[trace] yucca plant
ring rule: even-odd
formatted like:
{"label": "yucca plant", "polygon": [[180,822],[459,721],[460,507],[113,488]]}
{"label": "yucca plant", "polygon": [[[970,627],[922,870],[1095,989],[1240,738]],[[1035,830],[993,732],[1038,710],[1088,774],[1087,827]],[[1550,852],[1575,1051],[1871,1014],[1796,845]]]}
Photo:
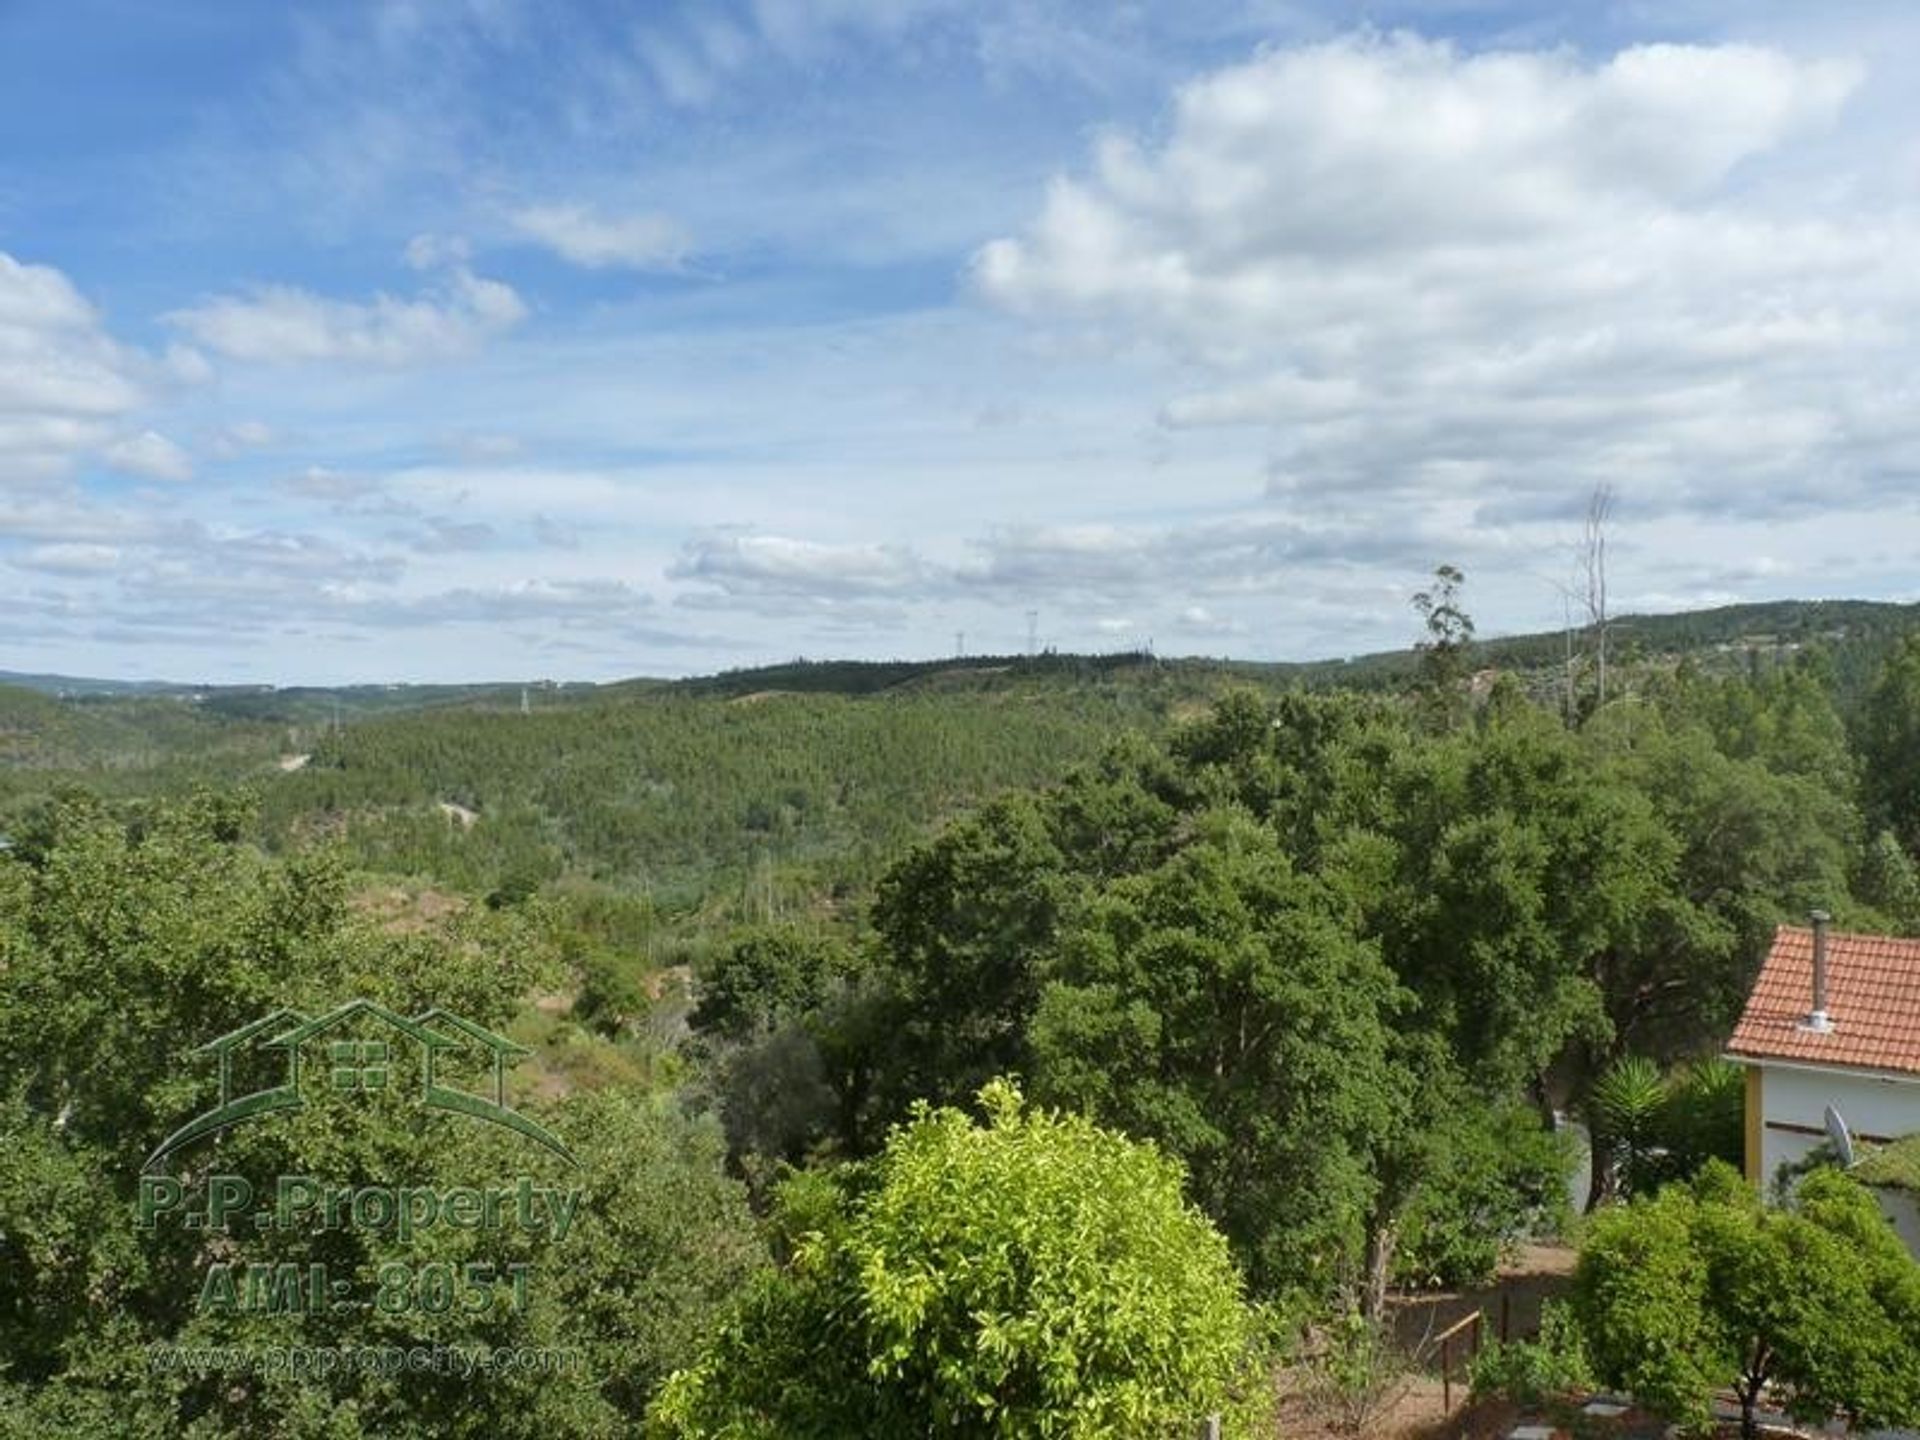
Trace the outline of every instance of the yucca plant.
{"label": "yucca plant", "polygon": [[1632,1054],[1615,1061],[1594,1084],[1588,1098],[1587,1111],[1595,1166],[1606,1166],[1618,1190],[1629,1195],[1650,1192],[1662,1178],[1666,1115],[1670,1087],[1652,1060]]}

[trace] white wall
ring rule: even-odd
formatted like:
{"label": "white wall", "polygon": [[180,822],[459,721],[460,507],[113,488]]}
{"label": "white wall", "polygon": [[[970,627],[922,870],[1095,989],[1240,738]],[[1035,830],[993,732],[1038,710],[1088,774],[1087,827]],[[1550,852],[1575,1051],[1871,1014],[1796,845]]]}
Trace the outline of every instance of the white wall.
{"label": "white wall", "polygon": [[1825,1108],[1834,1106],[1856,1136],[1875,1136],[1893,1139],[1920,1132],[1920,1077],[1898,1080],[1834,1071],[1820,1071],[1767,1064],[1762,1066],[1762,1121],[1791,1124],[1813,1130],[1815,1135],[1802,1135],[1763,1128],[1760,1180],[1763,1189],[1770,1189],[1779,1165],[1803,1158],[1823,1141]]}
{"label": "white wall", "polygon": [[1883,1212],[1887,1214],[1910,1253],[1920,1258],[1920,1202],[1912,1192],[1888,1187],[1873,1190]]}
{"label": "white wall", "polygon": [[[1905,1080],[1769,1066],[1762,1067],[1762,1119],[1821,1130],[1821,1136],[1808,1136],[1762,1128],[1761,1187],[1769,1195],[1779,1166],[1802,1158],[1823,1142],[1825,1108],[1834,1106],[1854,1135],[1896,1139],[1920,1132],[1920,1078]],[[1920,1258],[1920,1205],[1907,1191],[1875,1189],[1876,1197],[1910,1252]]]}

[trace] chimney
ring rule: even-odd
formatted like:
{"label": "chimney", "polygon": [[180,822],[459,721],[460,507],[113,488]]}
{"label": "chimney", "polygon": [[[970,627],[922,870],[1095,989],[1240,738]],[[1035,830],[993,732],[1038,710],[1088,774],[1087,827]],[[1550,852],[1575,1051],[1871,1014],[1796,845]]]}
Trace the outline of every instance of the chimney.
{"label": "chimney", "polygon": [[1828,993],[1827,952],[1829,913],[1817,909],[1810,912],[1813,936],[1812,1009],[1805,1026],[1808,1030],[1819,1033],[1830,1032],[1833,1027],[1828,1011]]}

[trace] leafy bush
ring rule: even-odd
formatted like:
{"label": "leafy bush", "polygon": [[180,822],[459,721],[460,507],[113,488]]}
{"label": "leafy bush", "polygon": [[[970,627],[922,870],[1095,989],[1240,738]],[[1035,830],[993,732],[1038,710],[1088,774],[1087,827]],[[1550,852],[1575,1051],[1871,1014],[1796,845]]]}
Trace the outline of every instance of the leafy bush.
{"label": "leafy bush", "polygon": [[1366,1316],[1356,1307],[1340,1310],[1321,1330],[1318,1347],[1305,1368],[1305,1387],[1309,1399],[1339,1433],[1354,1435],[1368,1434],[1394,1394],[1395,1387],[1408,1368],[1407,1356],[1399,1350],[1384,1319]]}
{"label": "leafy bush", "polygon": [[1646,1195],[1670,1181],[1691,1178],[1713,1159],[1739,1167],[1744,1149],[1744,1070],[1718,1055],[1697,1061],[1664,1075],[1644,1056],[1628,1055],[1615,1062],[1594,1084],[1588,1103],[1597,1162],[1611,1167],[1618,1188],[1625,1196]]}
{"label": "leafy bush", "polygon": [[1594,1379],[1581,1334],[1569,1310],[1550,1300],[1542,1305],[1540,1335],[1533,1341],[1490,1342],[1474,1356],[1469,1368],[1470,1387],[1474,1397],[1500,1397],[1529,1406],[1592,1388]]}
{"label": "leafy bush", "polygon": [[1743,1434],[1754,1437],[1759,1397],[1770,1389],[1796,1417],[1818,1421],[1844,1410],[1862,1429],[1920,1421],[1920,1271],[1865,1189],[1834,1170],[1815,1172],[1801,1184],[1793,1209],[1763,1209],[1754,1190],[1727,1166],[1711,1161],[1694,1182],[1595,1216],[1575,1276],[1574,1309],[1601,1380],[1629,1388],[1641,1401],[1684,1423],[1704,1420],[1715,1391],[1731,1385],[1743,1404]]}
{"label": "leafy bush", "polygon": [[1489,1283],[1511,1247],[1524,1238],[1560,1233],[1569,1219],[1568,1185],[1575,1159],[1569,1137],[1546,1129],[1529,1107],[1514,1105],[1469,1108],[1452,1128],[1434,1178],[1420,1191],[1409,1210],[1396,1258],[1396,1274],[1402,1283],[1457,1288]]}
{"label": "leafy bush", "polygon": [[1738,1169],[1744,1160],[1745,1069],[1719,1055],[1696,1061],[1669,1077],[1668,1098],[1661,1126],[1669,1158],[1669,1171],[1678,1179],[1698,1173],[1710,1160],[1718,1159]]}
{"label": "leafy bush", "polygon": [[1254,1371],[1256,1326],[1223,1238],[1181,1198],[1178,1164],[1081,1117],[1027,1109],[1013,1084],[995,1080],[980,1093],[989,1121],[984,1129],[957,1110],[922,1107],[837,1197],[813,1180],[783,1213],[819,1227],[800,1240],[791,1265],[758,1283],[700,1363],[674,1376],[651,1412],[651,1434],[664,1440],[893,1436],[930,1433],[1044,1435],[1096,1440],[1187,1434],[1207,1412],[1235,1412],[1237,1433],[1249,1433],[1260,1387],[1235,1404]]}

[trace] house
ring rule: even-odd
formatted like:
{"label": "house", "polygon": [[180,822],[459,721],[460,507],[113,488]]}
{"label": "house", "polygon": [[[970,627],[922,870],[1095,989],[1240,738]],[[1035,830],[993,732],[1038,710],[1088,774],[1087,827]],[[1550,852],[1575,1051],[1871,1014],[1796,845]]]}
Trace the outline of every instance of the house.
{"label": "house", "polygon": [[[1832,932],[1826,914],[1815,911],[1809,927],[1780,927],[1725,1052],[1746,1068],[1745,1149],[1747,1178],[1768,1190],[1782,1171],[1840,1134],[1864,1153],[1920,1133],[1920,939]],[[1920,1216],[1910,1191],[1886,1186],[1876,1193],[1911,1249],[1920,1255]]]}

